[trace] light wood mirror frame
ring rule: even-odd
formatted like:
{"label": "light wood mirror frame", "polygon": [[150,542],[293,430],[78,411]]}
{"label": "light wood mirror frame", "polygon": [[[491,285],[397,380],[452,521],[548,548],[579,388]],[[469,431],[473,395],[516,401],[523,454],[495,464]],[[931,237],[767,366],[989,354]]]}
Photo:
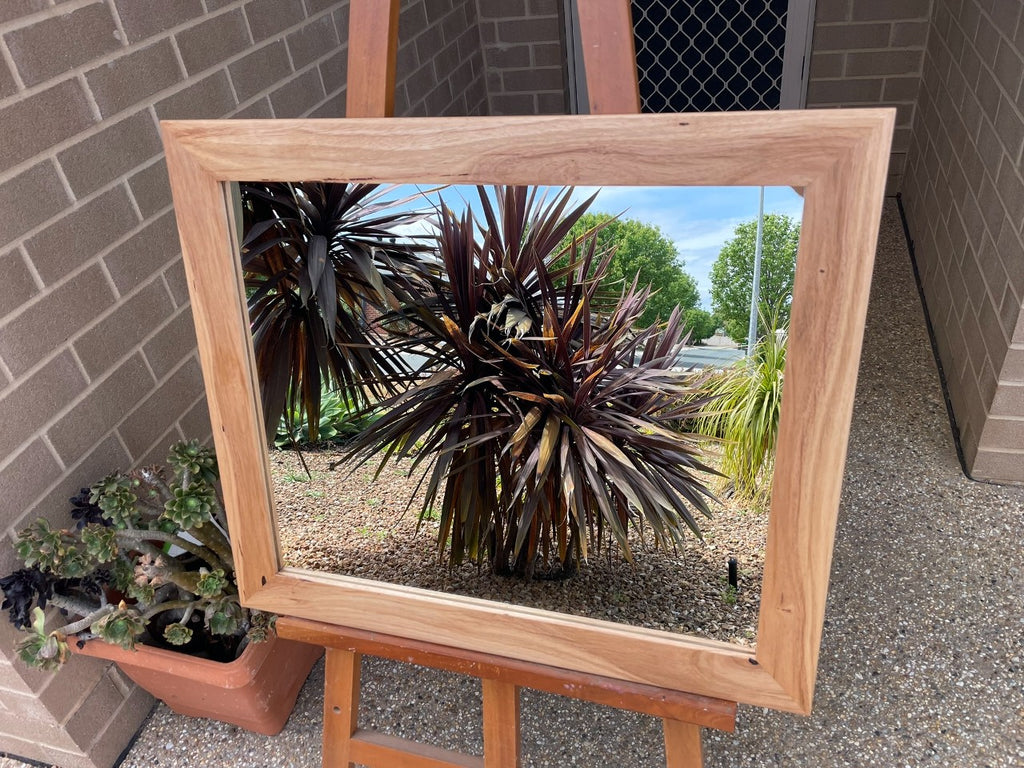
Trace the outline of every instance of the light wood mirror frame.
{"label": "light wood mirror frame", "polygon": [[[162,122],[162,129],[243,603],[263,610],[629,681],[805,714],[811,710],[840,490],[895,111],[891,109],[659,115]],[[243,180],[331,181],[604,186],[789,185],[802,189],[805,197],[779,440],[755,653],[727,643],[342,576],[283,567],[277,544],[269,468],[228,183]]]}

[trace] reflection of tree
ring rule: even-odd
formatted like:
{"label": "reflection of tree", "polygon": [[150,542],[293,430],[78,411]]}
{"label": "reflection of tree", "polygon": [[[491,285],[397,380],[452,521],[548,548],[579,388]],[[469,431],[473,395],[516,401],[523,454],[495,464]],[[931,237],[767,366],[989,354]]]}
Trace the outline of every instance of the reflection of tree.
{"label": "reflection of tree", "polygon": [[666,320],[677,305],[684,315],[699,304],[699,294],[695,279],[683,269],[683,262],[674,244],[655,226],[633,219],[621,219],[606,213],[587,213],[575,224],[570,234],[576,238],[598,226],[603,226],[597,236],[597,246],[599,253],[615,247],[615,254],[602,284],[619,295],[625,282],[627,288],[636,278],[640,287],[652,286],[654,291],[637,325],[646,328],[659,319]]}
{"label": "reflection of tree", "polygon": [[[748,332],[756,241],[757,221],[752,220],[738,225],[731,240],[724,245],[710,272],[712,307],[730,337],[740,343],[745,343]],[[801,225],[786,215],[768,213],[764,218],[759,304],[778,309],[780,326],[788,323],[792,296],[796,257]]]}

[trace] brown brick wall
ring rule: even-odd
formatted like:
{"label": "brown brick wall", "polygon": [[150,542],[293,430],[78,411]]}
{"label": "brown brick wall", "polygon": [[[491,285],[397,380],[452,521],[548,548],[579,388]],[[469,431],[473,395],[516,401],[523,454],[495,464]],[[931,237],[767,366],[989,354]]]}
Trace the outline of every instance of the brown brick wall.
{"label": "brown brick wall", "polygon": [[567,74],[564,46],[564,25],[561,0],[476,0],[486,65],[486,81],[490,113],[497,115],[532,114],[558,114],[567,112]]}
{"label": "brown brick wall", "polygon": [[909,224],[929,308],[969,471],[980,479],[1024,482],[1024,240],[1024,180],[1021,173],[1024,120],[1021,89],[1024,78],[1024,22],[1020,0],[957,0],[935,4],[903,190]]}
{"label": "brown brick wall", "polygon": [[[0,2],[0,238],[0,486],[4,489],[2,565],[5,573],[15,564],[9,541],[17,529],[36,515],[64,516],[69,495],[112,470],[163,459],[168,444],[181,436],[208,437],[209,427],[157,123],[163,117],[341,115],[344,90],[344,47],[337,23],[348,18],[344,2],[174,0],[72,0],[56,5],[42,0]],[[152,700],[102,663],[76,657],[58,676],[32,672],[13,659],[14,630],[0,620],[0,750],[63,766],[107,766],[112,764],[150,708]]]}
{"label": "brown brick wall", "polygon": [[[336,0],[72,0],[4,0],[0,7],[0,275],[0,485],[4,490],[0,565],[5,573],[16,563],[9,543],[17,529],[38,515],[61,519],[69,495],[113,469],[163,461],[168,444],[183,436],[207,437],[210,431],[157,120],[168,118],[344,116],[349,3]],[[146,714],[152,701],[100,662],[76,657],[57,677],[36,673],[13,661],[14,629],[0,620],[0,751],[66,766],[110,766]],[[403,0],[397,114],[486,114],[485,72],[475,3],[449,0]]]}
{"label": "brown brick wall", "polygon": [[483,115],[488,113],[484,63],[476,5],[472,0],[403,0],[399,20],[399,46],[396,73],[395,115],[403,116]]}
{"label": "brown brick wall", "polygon": [[888,191],[891,195],[899,190],[905,166],[933,0],[816,0],[807,100],[807,108],[889,106],[897,108],[897,121],[890,164]]}

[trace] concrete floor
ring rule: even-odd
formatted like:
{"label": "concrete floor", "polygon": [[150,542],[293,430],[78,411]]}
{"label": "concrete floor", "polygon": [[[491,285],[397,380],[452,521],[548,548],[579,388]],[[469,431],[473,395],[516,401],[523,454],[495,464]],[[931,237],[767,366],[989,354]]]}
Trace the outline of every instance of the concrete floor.
{"label": "concrete floor", "polygon": [[[708,768],[784,766],[943,766],[968,768],[1024,766],[1024,488],[973,483],[964,477],[958,463],[895,201],[887,201],[869,312],[835,550],[814,711],[806,718],[740,706],[736,734],[705,733],[705,763]],[[322,663],[308,680],[285,732],[274,738],[252,735],[222,724],[176,716],[160,704],[122,764],[124,768],[181,767],[303,768],[320,765]],[[526,691],[523,701],[524,766],[664,766],[660,722],[646,717]],[[364,669],[363,724],[481,754],[479,694],[472,680],[370,659]]]}

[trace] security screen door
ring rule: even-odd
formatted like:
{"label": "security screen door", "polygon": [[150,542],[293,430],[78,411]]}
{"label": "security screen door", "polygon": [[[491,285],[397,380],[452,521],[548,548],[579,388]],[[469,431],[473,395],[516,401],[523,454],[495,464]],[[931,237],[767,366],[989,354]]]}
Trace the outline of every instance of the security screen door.
{"label": "security screen door", "polygon": [[[790,108],[804,107],[814,0],[634,0],[631,4],[642,112],[721,111]],[[586,111],[586,90],[575,10],[576,4],[587,0],[565,0],[570,68],[570,100],[573,111]]]}

